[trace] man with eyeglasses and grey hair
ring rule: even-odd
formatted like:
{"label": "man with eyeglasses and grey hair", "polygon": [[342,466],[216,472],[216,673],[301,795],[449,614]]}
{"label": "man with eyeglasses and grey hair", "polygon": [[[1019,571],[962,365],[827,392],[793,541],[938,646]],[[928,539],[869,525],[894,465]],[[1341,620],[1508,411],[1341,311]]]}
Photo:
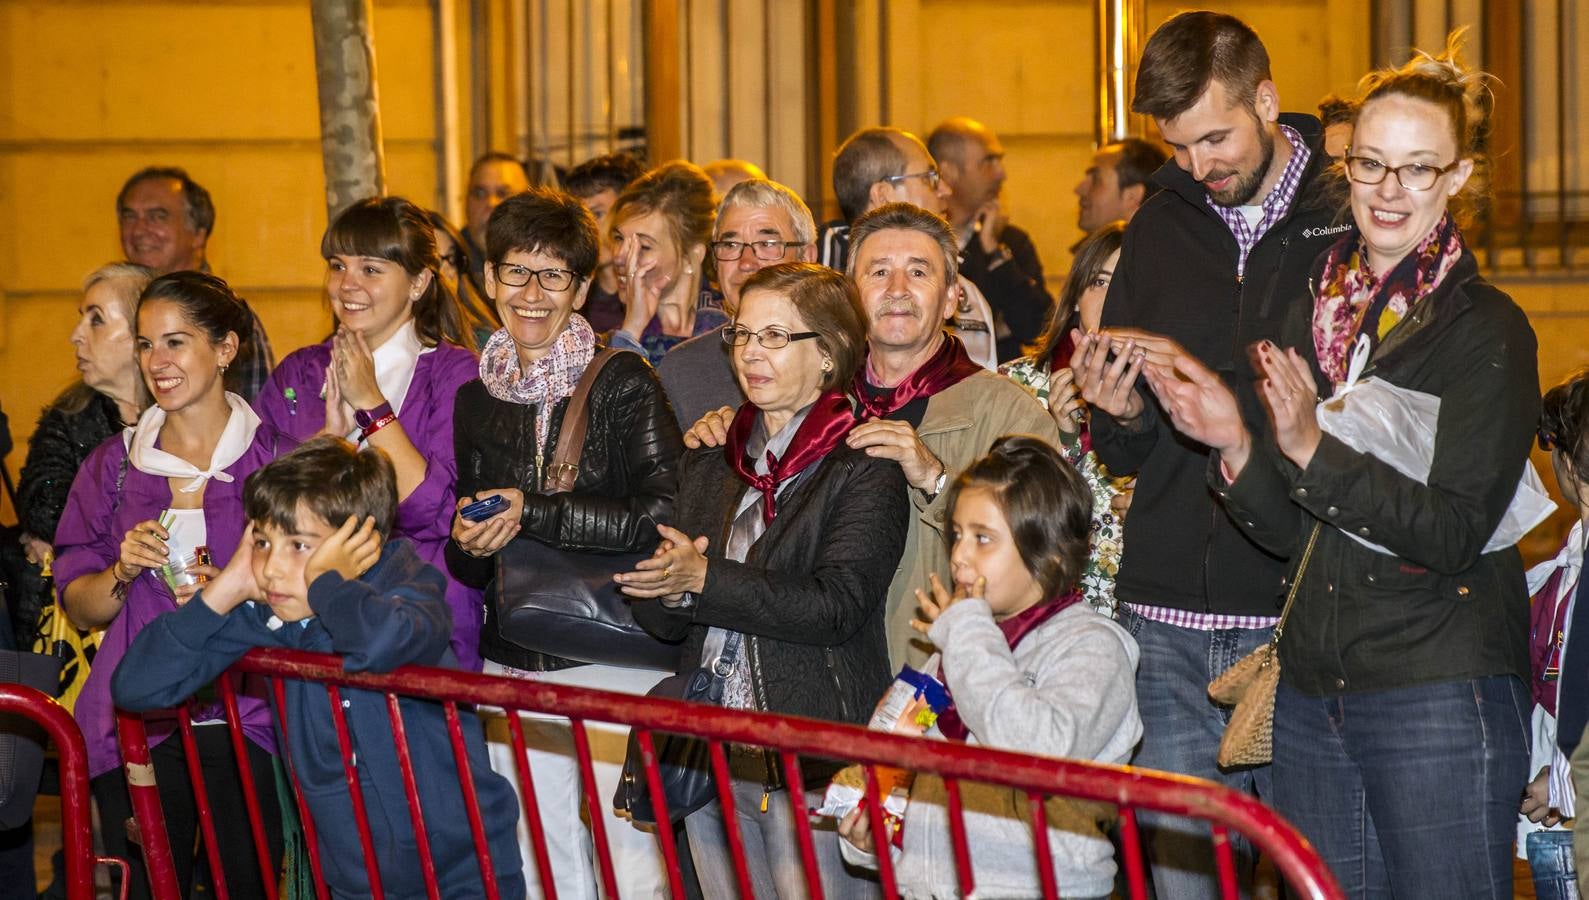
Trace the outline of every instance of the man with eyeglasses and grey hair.
{"label": "man with eyeglasses and grey hair", "polygon": [[[872,127],[854,133],[841,144],[834,158],[833,185],[845,220],[826,224],[819,240],[818,261],[841,271],[847,268],[851,226],[862,215],[889,203],[906,202],[945,219],[949,215],[951,189],[922,141],[913,134],[894,127]],[[951,325],[973,361],[990,370],[995,369],[998,361],[993,311],[980,290],[963,276],[956,275],[958,295]]]}
{"label": "man with eyeglasses and grey hair", "polygon": [[[815,261],[816,226],[809,208],[795,191],[779,183],[759,178],[736,183],[724,196],[717,210],[711,252],[725,312],[731,317],[737,313],[742,286],[756,271],[782,262]],[[725,406],[738,407],[745,399],[735,378],[720,329],[687,340],[667,353],[657,370],[681,428],[687,428],[706,412]]]}

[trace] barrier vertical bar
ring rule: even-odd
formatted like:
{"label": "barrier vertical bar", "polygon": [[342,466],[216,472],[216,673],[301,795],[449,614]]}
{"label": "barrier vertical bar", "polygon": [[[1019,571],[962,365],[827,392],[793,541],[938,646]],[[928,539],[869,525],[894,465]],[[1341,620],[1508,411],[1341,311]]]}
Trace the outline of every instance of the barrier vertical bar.
{"label": "barrier vertical bar", "polygon": [[519,781],[520,792],[527,829],[531,837],[532,847],[543,896],[548,900],[556,900],[557,894],[550,863],[543,825],[539,812],[533,776],[528,761],[526,747],[518,710],[505,710]]}
{"label": "barrier vertical bar", "polygon": [[487,900],[497,900],[499,895],[494,869],[479,807],[478,796],[472,776],[472,767],[469,760],[456,703],[448,701],[443,707],[454,756],[461,790]]}
{"label": "barrier vertical bar", "polygon": [[386,696],[389,718],[392,729],[402,782],[411,818],[421,873],[430,900],[439,900],[439,891],[432,852],[418,792],[406,730],[397,695],[389,692]]}
{"label": "barrier vertical bar", "polygon": [[580,768],[581,782],[587,805],[594,844],[599,858],[599,872],[607,897],[617,898],[616,878],[607,839],[603,808],[594,779],[589,741],[583,719],[571,718],[571,726]]}
{"label": "barrier vertical bar", "polygon": [[278,745],[282,751],[293,792],[295,804],[299,814],[300,825],[303,830],[311,871],[311,878],[315,885],[318,900],[330,900],[319,858],[319,846],[316,827],[297,780],[296,771],[289,750],[289,735],[285,713],[286,706],[283,680],[279,677],[270,679],[277,719]]}
{"label": "barrier vertical bar", "polygon": [[667,871],[672,897],[685,897],[684,887],[679,867],[679,859],[665,793],[662,784],[651,733],[648,729],[636,728],[635,733],[637,744],[641,752],[646,774],[647,788],[651,798]]}
{"label": "barrier vertical bar", "polygon": [[229,893],[215,831],[213,811],[209,799],[208,790],[203,778],[202,765],[191,721],[191,704],[184,704],[179,710],[178,726],[195,805],[201,839],[214,881],[213,885],[218,900],[229,900]]}
{"label": "barrier vertical bar", "polygon": [[964,822],[964,808],[961,800],[959,781],[953,778],[944,778],[945,785],[952,847],[962,893],[967,896],[972,896],[975,890],[974,873],[970,857]]}
{"label": "barrier vertical bar", "polygon": [[1053,870],[1052,854],[1049,839],[1045,798],[1040,792],[1028,791],[1027,796],[1032,820],[1034,839],[1034,855],[1040,882],[1045,900],[1059,897]]}
{"label": "barrier vertical bar", "polygon": [[[145,870],[153,900],[179,900],[181,892],[175,869],[144,724],[140,716],[117,709],[115,713],[118,737],[134,820],[137,824],[139,841]],[[104,828],[124,828],[126,823],[102,822]]]}
{"label": "barrier vertical bar", "polygon": [[252,833],[254,848],[267,898],[279,896],[276,872],[265,833],[257,787],[250,764],[237,701],[235,682],[242,677],[234,673],[228,673],[217,679],[216,683],[223,703],[227,725],[244,795],[246,813]]}
{"label": "barrier vertical bar", "polygon": [[1224,900],[1239,900],[1239,888],[1232,848],[1227,829],[1221,825],[1215,823],[1212,827],[1213,846],[1215,853],[1218,875]]}
{"label": "barrier vertical bar", "polygon": [[335,730],[341,754],[345,781],[348,787],[353,808],[366,870],[369,881],[370,895],[377,900],[384,900],[384,891],[381,881],[378,859],[376,855],[361,786],[339,690],[335,685],[327,685],[326,689]]}
{"label": "barrier vertical bar", "polygon": [[1147,900],[1146,871],[1140,831],[1135,810],[1130,807],[1120,807],[1120,837],[1131,900]]}
{"label": "barrier vertical bar", "polygon": [[753,898],[754,893],[744,849],[743,837],[738,825],[735,799],[733,795],[732,780],[724,746],[721,741],[708,741],[709,754],[718,790],[721,813],[728,842],[730,856],[733,861],[737,884],[742,898]]}
{"label": "barrier vertical bar", "polygon": [[793,812],[793,822],[799,844],[809,895],[813,900],[821,900],[824,896],[819,865],[816,859],[805,795],[798,758],[792,753],[783,750],[779,755],[783,765],[786,789]]}
{"label": "barrier vertical bar", "polygon": [[898,894],[897,877],[894,871],[891,849],[891,837],[888,833],[880,789],[873,765],[865,765],[864,772],[863,802],[873,837],[874,850],[878,865],[879,878],[884,890],[885,900],[897,900]]}

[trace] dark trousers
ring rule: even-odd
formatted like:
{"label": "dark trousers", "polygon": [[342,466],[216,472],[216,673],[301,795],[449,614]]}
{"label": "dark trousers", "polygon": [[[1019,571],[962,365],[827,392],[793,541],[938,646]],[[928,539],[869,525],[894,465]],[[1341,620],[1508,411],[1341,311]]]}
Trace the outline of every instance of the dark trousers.
{"label": "dark trousers", "polygon": [[1520,678],[1493,676],[1322,698],[1305,696],[1282,683],[1277,691],[1274,720],[1273,805],[1315,845],[1349,897],[1394,900],[1511,900],[1513,893],[1513,852],[1520,795],[1528,779],[1530,700]]}
{"label": "dark trousers", "polygon": [[[195,738],[230,897],[266,899],[237,766],[225,725],[195,727]],[[199,833],[197,810],[180,735],[174,735],[152,749],[151,755],[176,871],[183,897],[191,894],[195,859],[195,840]],[[126,822],[133,814],[123,771],[119,768],[95,777],[90,784],[100,812],[106,853],[129,860],[132,876],[128,897],[138,900],[149,900],[148,880],[139,847],[128,840]],[[270,754],[245,740],[262,819],[271,853],[273,869],[279,871],[282,854],[281,821]]]}

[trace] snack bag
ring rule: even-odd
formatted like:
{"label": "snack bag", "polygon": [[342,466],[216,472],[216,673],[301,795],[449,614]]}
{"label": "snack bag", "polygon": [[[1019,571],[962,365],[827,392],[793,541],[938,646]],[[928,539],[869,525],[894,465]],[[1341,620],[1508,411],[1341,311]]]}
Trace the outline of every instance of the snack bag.
{"label": "snack bag", "polygon": [[[938,677],[940,655],[933,654],[920,672],[908,666],[903,668],[877,705],[867,727],[872,730],[914,736],[940,737],[936,727],[937,716],[950,706],[949,692]],[[902,821],[914,775],[912,771],[875,765],[886,827],[891,841],[899,843]],[[814,813],[841,819],[861,804],[865,797],[865,771],[860,765],[852,765],[838,772],[828,786],[823,803]]]}

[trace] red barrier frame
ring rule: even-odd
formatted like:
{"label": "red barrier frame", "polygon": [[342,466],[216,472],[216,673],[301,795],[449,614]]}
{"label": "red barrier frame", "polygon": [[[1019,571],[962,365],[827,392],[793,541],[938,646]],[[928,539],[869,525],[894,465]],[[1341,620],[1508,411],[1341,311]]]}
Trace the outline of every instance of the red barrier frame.
{"label": "red barrier frame", "polygon": [[[1309,900],[1345,900],[1340,887],[1310,844],[1278,814],[1251,796],[1199,779],[1124,766],[1034,756],[963,744],[897,736],[833,722],[724,709],[661,698],[626,695],[531,680],[501,678],[451,670],[409,666],[384,675],[344,672],[339,657],[280,649],[256,649],[235,664],[232,671],[273,678],[276,698],[281,698],[281,678],[324,683],[333,697],[342,686],[443,702],[456,759],[465,760],[457,708],[459,703],[570,718],[593,820],[601,883],[613,894],[613,868],[596,807],[606,799],[590,796],[594,784],[583,722],[590,720],[634,726],[642,751],[651,751],[653,731],[695,735],[707,739],[726,821],[734,822],[724,743],[760,745],[778,752],[789,784],[800,784],[799,756],[842,757],[865,765],[874,834],[883,834],[874,764],[935,773],[947,782],[952,836],[962,892],[974,891],[968,843],[960,813],[958,781],[969,780],[1017,789],[1028,794],[1034,827],[1046,821],[1042,799],[1055,795],[1119,806],[1126,868],[1132,900],[1147,896],[1135,809],[1146,808],[1210,822],[1223,894],[1232,900],[1237,897],[1235,866],[1228,835],[1239,832],[1272,862],[1295,896]],[[812,897],[820,897],[810,828],[797,830]],[[535,862],[548,896],[553,895],[541,826],[531,824]],[[667,816],[653,752],[645,752],[648,785],[660,820]],[[491,871],[477,808],[470,808],[470,827],[488,885]],[[676,849],[670,835],[659,839],[675,892],[679,888]],[[517,716],[507,716],[521,776],[528,775]],[[524,777],[523,814],[538,823],[538,809],[531,780]],[[897,897],[887,853],[878,856],[885,897]],[[1047,828],[1035,827],[1035,851],[1040,864],[1049,860]],[[148,840],[150,826],[135,792],[135,806],[145,838],[145,854],[158,850]],[[122,733],[123,753],[136,752],[141,724]],[[736,876],[745,897],[751,888],[741,853],[736,852]],[[1057,896],[1050,866],[1039,865],[1045,896]],[[788,791],[798,821],[806,821],[802,791]],[[332,704],[345,754],[348,746],[337,703]],[[466,761],[461,774],[466,798],[473,799]],[[395,730],[402,731],[395,700],[388,700]],[[158,791],[149,785],[141,790],[153,798],[158,813]],[[729,829],[731,848],[741,846],[735,829]],[[176,896],[155,887],[156,900]],[[223,698],[230,693],[230,679],[222,679]],[[229,721],[236,727],[235,710],[228,704]],[[314,834],[305,809],[306,833]],[[411,812],[418,799],[410,790]]]}
{"label": "red barrier frame", "polygon": [[0,683],[0,713],[20,715],[41,726],[57,749],[60,777],[61,822],[64,860],[64,879],[68,897],[74,900],[91,900],[95,896],[94,871],[97,862],[121,864],[121,861],[96,857],[93,846],[91,803],[86,746],[83,736],[71,714],[52,697],[32,688],[16,683]]}

